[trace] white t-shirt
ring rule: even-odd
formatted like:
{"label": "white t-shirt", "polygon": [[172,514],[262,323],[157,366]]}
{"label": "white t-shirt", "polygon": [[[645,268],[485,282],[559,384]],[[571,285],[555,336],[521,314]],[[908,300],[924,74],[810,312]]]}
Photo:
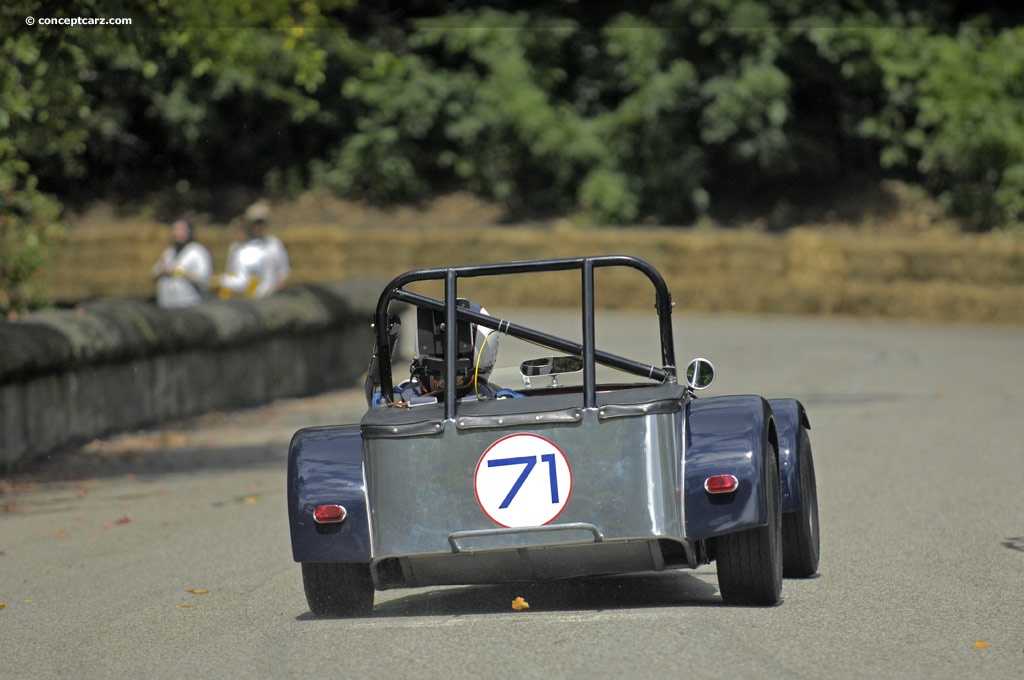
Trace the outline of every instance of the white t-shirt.
{"label": "white t-shirt", "polygon": [[265,244],[268,258],[268,275],[271,279],[272,285],[272,291],[279,289],[290,276],[291,273],[288,253],[286,248],[281,240],[274,236],[265,236],[263,240]]}
{"label": "white t-shirt", "polygon": [[[167,248],[154,266],[154,274],[158,276],[156,293],[158,306],[166,308],[186,307],[200,303],[207,293],[213,270],[212,258],[206,247],[192,240],[177,252],[173,246]],[[173,273],[165,273],[168,269]]]}
{"label": "white t-shirt", "polygon": [[229,258],[229,265],[234,269],[225,273],[220,280],[221,286],[238,295],[258,298],[267,296],[275,290],[275,280],[267,246],[263,239],[251,239],[235,248]]}

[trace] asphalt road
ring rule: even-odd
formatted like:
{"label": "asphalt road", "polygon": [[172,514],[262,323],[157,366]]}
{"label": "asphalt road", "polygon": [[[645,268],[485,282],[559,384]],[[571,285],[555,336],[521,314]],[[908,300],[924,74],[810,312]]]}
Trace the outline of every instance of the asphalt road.
{"label": "asphalt road", "polygon": [[[1020,678],[1024,671],[1024,329],[840,320],[689,317],[678,323],[677,350],[681,361],[700,355],[715,361],[720,378],[706,394],[750,393],[801,398],[809,412],[819,485],[823,553],[819,578],[785,582],[782,605],[771,608],[725,607],[718,596],[714,564],[702,569],[541,585],[455,587],[379,592],[373,617],[355,620],[317,620],[306,609],[298,566],[291,561],[286,519],[284,462],[287,440],[298,427],[356,420],[364,407],[360,390],[350,390],[238,412],[212,414],[159,429],[111,437],[0,483],[0,678],[344,677],[349,678]],[[633,314],[615,314],[597,327],[602,346],[644,348],[645,323]],[[526,598],[529,610],[512,610],[515,596]],[[559,312],[535,312],[534,317],[562,318]]]}

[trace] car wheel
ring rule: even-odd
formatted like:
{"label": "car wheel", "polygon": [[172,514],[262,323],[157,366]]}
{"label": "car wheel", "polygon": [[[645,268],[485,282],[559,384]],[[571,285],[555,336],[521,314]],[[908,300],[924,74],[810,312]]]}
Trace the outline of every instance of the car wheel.
{"label": "car wheel", "polygon": [[368,565],[363,564],[315,563],[302,563],[303,584],[308,605],[313,614],[323,616],[349,617],[368,615],[372,609],[374,597],[374,589]]}
{"label": "car wheel", "polygon": [[723,600],[728,604],[768,606],[777,604],[781,598],[782,580],[782,548],[780,483],[777,460],[774,455],[767,456],[765,473],[768,525],[721,536],[716,539],[716,557],[719,585]]}
{"label": "car wheel", "polygon": [[809,437],[805,428],[801,427],[799,471],[801,494],[801,507],[798,511],[783,514],[783,576],[791,578],[806,578],[816,574],[819,565],[820,543],[816,481],[812,452]]}

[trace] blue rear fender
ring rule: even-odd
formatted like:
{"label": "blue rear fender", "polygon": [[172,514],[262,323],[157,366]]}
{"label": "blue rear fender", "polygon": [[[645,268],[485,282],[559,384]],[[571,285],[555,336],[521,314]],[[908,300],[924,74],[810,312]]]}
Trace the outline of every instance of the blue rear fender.
{"label": "blue rear fender", "polygon": [[[293,558],[298,562],[369,563],[371,554],[368,514],[363,468],[363,444],[358,425],[304,428],[294,435],[290,444],[287,477],[289,519]],[[318,524],[312,519],[315,507],[326,504],[340,504],[348,511],[345,521],[339,524]]]}
{"label": "blue rear fender", "polygon": [[[778,443],[771,407],[767,401],[758,396],[724,396],[697,399],[690,402],[686,409],[684,467],[684,515],[687,537],[695,541],[767,524],[764,472],[766,464],[777,464],[768,445]],[[739,482],[737,491],[726,494],[708,494],[703,485],[709,476],[733,474]]]}
{"label": "blue rear fender", "polygon": [[802,500],[802,490],[800,486],[800,468],[804,453],[801,449],[800,428],[810,429],[809,419],[803,406],[797,399],[773,399],[768,401],[772,409],[778,435],[778,449],[782,495],[782,513],[800,511]]}

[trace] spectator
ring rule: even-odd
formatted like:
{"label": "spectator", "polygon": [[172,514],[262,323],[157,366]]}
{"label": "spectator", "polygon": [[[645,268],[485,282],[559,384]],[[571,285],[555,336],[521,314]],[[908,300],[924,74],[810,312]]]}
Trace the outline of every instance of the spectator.
{"label": "spectator", "polygon": [[187,219],[181,218],[173,222],[170,227],[172,242],[152,268],[152,277],[157,280],[156,289],[157,304],[164,308],[172,308],[185,307],[197,304],[205,298],[209,289],[213,269],[212,258],[207,248],[195,240],[194,226]]}
{"label": "spectator", "polygon": [[[234,228],[234,239],[229,246],[226,261],[225,272],[234,273],[239,271],[238,258],[238,254],[249,239],[247,226],[244,222],[238,221]],[[220,297],[225,298],[231,297],[232,293],[231,291],[222,287],[220,290]],[[219,278],[215,277],[217,280],[216,286],[221,286]]]}
{"label": "spectator", "polygon": [[247,220],[241,226],[236,234],[236,240],[229,248],[225,273],[219,277],[220,297],[224,299],[235,296],[254,297],[258,298],[265,297],[273,292],[274,279],[267,247],[263,239],[256,236],[251,222]]}
{"label": "spectator", "polygon": [[253,237],[262,239],[266,247],[268,262],[268,275],[270,279],[269,288],[271,292],[276,292],[285,286],[291,274],[289,257],[286,247],[280,239],[267,233],[271,214],[269,205],[263,201],[257,201],[246,210],[245,217],[246,222],[250,227]]}

